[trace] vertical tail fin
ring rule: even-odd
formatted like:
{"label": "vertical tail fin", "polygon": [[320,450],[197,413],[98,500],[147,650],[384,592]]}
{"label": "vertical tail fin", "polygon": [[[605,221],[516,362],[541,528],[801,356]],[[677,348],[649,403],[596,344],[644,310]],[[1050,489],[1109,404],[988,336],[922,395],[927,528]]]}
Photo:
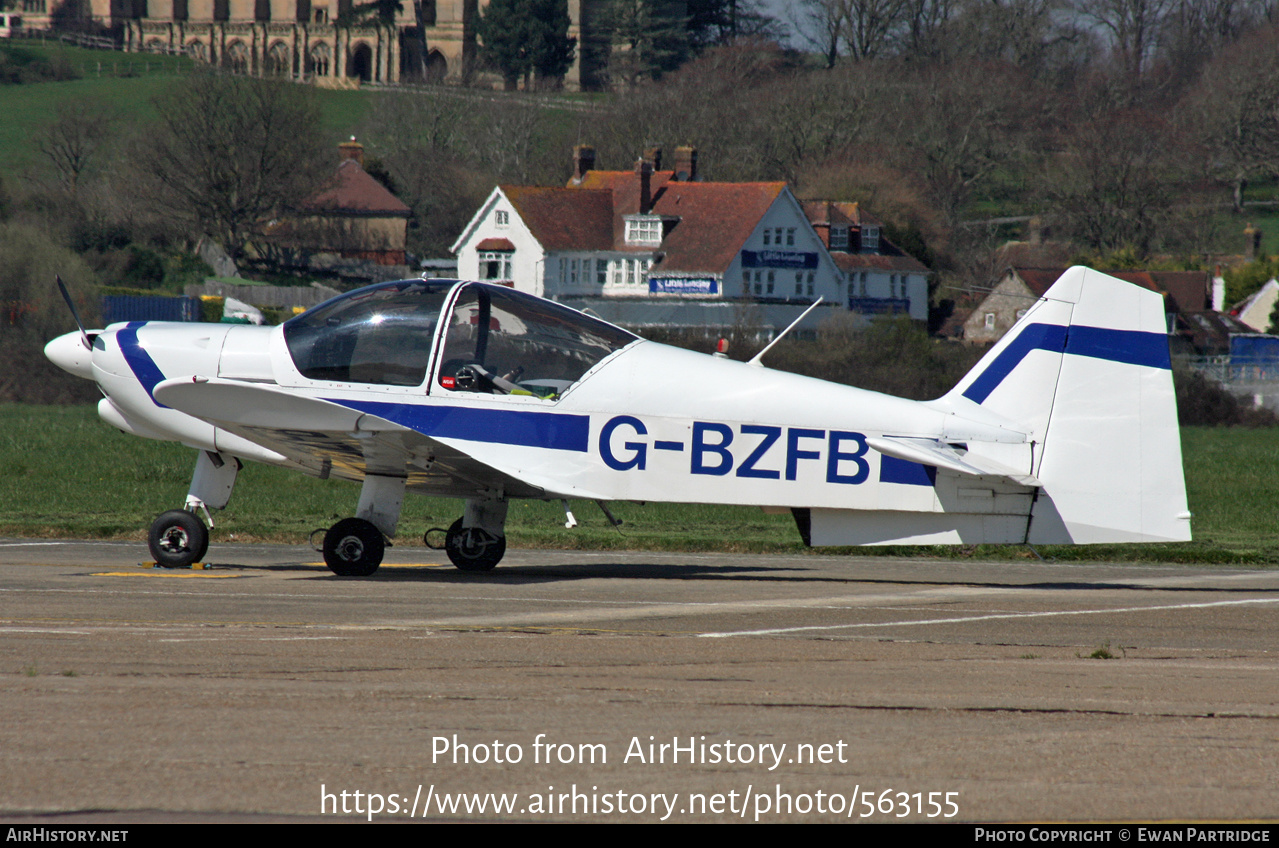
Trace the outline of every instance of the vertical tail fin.
{"label": "vertical tail fin", "polygon": [[955,410],[974,405],[1029,429],[1034,444],[1032,472],[1043,485],[1032,510],[1028,542],[1071,543],[1188,540],[1190,536],[1173,381],[1162,297],[1154,292],[1080,266],[1068,270],[943,400]]}

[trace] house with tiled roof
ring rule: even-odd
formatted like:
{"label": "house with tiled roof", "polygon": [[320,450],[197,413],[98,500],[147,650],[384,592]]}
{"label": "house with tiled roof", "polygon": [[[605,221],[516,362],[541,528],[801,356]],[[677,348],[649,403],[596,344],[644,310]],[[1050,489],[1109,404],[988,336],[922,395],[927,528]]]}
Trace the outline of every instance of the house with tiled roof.
{"label": "house with tiled roof", "polygon": [[[1033,268],[1009,266],[987,296],[976,306],[963,325],[963,337],[965,341],[992,342],[1003,336],[1067,269],[1063,267],[1053,268]],[[1175,332],[1179,324],[1178,317],[1212,312],[1214,302],[1214,277],[1207,271],[1104,271],[1110,275],[1164,295],[1169,333]]]}
{"label": "house with tiled roof", "polygon": [[[581,305],[581,299],[598,300],[606,309],[611,301],[664,306],[692,303],[734,305],[746,301],[764,306],[806,306],[822,296],[829,305],[844,303],[843,275],[787,185],[782,182],[707,183],[698,179],[695,149],[679,148],[672,168],[663,170],[660,151],[652,150],[628,171],[595,171],[593,149],[581,145],[575,149],[573,175],[565,186],[496,186],[451,249],[458,255],[459,276],[505,283],[524,291]],[[658,311],[630,308],[630,316],[657,315]],[[608,318],[646,324],[645,319],[631,320],[612,310]],[[718,324],[726,321],[706,319],[689,323]]]}
{"label": "house with tiled roof", "polygon": [[929,269],[922,262],[908,255],[885,237],[882,224],[856,202],[808,200],[801,202],[806,216],[825,245],[844,278],[848,309],[867,315],[906,314],[917,320],[927,320],[929,302],[928,283]]}
{"label": "house with tiled roof", "polygon": [[363,168],[363,146],[353,138],[339,145],[339,162],[331,178],[312,195],[301,202],[296,212],[269,225],[264,233],[267,245],[276,252],[275,261],[313,267],[327,266],[341,260],[385,266],[403,266],[406,262],[407,223],[412,210]]}

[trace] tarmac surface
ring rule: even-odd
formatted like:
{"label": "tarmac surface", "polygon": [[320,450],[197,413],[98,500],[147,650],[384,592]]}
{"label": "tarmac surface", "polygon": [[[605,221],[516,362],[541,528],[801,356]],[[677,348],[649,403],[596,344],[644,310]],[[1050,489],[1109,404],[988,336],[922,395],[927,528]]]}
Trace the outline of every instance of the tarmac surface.
{"label": "tarmac surface", "polygon": [[463,575],[427,548],[394,548],[372,578],[335,578],[307,547],[214,545],[208,571],[145,568],[140,544],[0,539],[0,821],[53,825],[158,821],[347,821],[395,819],[573,821],[1276,821],[1279,812],[1279,570],[1161,565],[957,561],[821,556],[769,556],[512,550],[491,575]]}

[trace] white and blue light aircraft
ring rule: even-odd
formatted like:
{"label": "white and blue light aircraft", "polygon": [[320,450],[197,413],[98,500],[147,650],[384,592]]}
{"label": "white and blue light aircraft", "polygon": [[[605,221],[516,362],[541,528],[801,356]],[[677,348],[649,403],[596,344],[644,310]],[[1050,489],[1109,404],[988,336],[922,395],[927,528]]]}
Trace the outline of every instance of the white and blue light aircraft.
{"label": "white and blue light aircraft", "polygon": [[208,546],[208,508],[225,508],[244,459],[287,467],[316,477],[355,480],[362,486],[355,516],[336,522],[323,537],[324,561],[339,576],[374,573],[396,529],[405,491],[462,498],[466,505],[443,539],[449,558],[463,571],[488,571],[502,558],[510,499],[565,499],[620,501],[742,504],[793,513],[801,536],[810,545],[1147,542],[1189,540],[1190,530],[1162,296],[1080,266],[1068,271],[948,394],[934,401],[916,402],[701,354],[650,342],[596,318],[509,288],[474,282],[411,280],[374,285],[339,296],[275,327],[133,321],[50,341],[45,354],[63,369],[98,383],[100,417],[128,434],[181,442],[199,452],[186,504],[158,516],[149,532],[150,550],[159,563],[178,567],[202,559]]}

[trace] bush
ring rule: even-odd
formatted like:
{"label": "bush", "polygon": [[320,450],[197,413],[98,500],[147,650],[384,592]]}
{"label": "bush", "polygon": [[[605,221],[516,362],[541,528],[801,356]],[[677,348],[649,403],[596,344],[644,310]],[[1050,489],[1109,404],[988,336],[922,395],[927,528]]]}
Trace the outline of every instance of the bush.
{"label": "bush", "polygon": [[1179,421],[1182,426],[1237,426],[1249,428],[1271,427],[1279,425],[1279,418],[1270,410],[1249,405],[1214,381],[1193,370],[1176,368],[1174,373]]}

